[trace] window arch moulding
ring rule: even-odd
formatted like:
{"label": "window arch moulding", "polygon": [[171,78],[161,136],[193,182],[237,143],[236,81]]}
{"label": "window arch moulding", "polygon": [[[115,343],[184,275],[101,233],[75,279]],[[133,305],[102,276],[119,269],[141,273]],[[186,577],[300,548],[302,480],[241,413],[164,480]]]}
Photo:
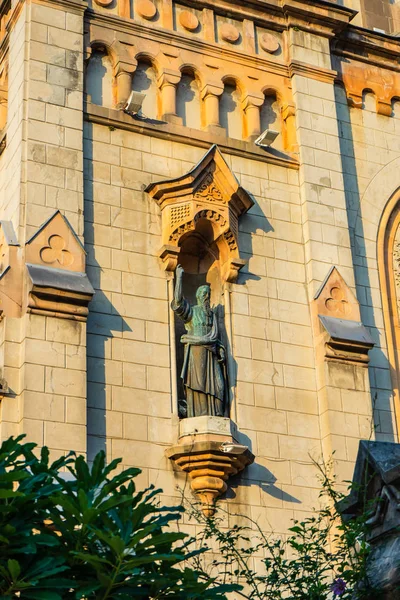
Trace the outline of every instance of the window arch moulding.
{"label": "window arch moulding", "polygon": [[393,399],[397,432],[400,433],[400,189],[398,189],[388,202],[382,215],[378,233],[378,262],[383,314],[387,344],[387,348],[393,391]]}

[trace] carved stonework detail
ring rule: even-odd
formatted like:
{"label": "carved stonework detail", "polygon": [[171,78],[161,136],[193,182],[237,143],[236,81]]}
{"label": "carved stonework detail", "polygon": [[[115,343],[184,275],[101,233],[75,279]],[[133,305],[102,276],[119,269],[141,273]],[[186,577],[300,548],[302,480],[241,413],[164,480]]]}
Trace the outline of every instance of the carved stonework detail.
{"label": "carved stonework detail", "polygon": [[170,222],[171,228],[177,224],[186,221],[190,214],[190,204],[184,204],[176,207],[171,208],[170,218]]}
{"label": "carved stonework detail", "polygon": [[244,262],[240,259],[238,245],[238,220],[253,204],[251,197],[240,185],[223,158],[217,147],[213,146],[190,172],[177,179],[150,184],[145,190],[154,198],[160,207],[162,215],[162,226],[163,246],[159,254],[167,271],[174,270],[183,245],[190,235],[204,243],[206,247],[217,247],[220,264],[221,276],[222,281],[234,281]]}
{"label": "carved stonework detail", "polygon": [[320,288],[315,296],[313,304],[314,328],[317,336],[319,350],[326,359],[361,365],[367,365],[369,360],[369,350],[375,345],[368,331],[361,322],[359,306],[357,299],[340,274],[336,267],[332,267]]}
{"label": "carved stonework detail", "polygon": [[334,315],[340,317],[344,317],[351,312],[351,307],[345,297],[344,289],[335,286],[330,289],[330,297],[325,301],[325,305],[328,311]]}
{"label": "carved stonework detail", "polygon": [[51,235],[48,240],[48,246],[45,246],[40,252],[40,256],[43,262],[50,264],[57,262],[63,266],[71,266],[74,261],[74,257],[69,250],[65,249],[66,243],[64,239],[59,235]]}
{"label": "carved stonework detail", "polygon": [[60,212],[56,211],[54,215],[38,229],[22,248],[18,243],[11,222],[1,222],[0,235],[0,310],[5,316],[20,317],[27,312],[83,321],[87,319],[89,302],[95,292],[85,272],[85,250],[68,221]]}
{"label": "carved stonework detail", "polygon": [[397,228],[393,249],[393,270],[396,290],[397,306],[400,314],[400,227]]}
{"label": "carved stonework detail", "polygon": [[223,201],[223,197],[220,191],[213,182],[213,173],[208,173],[205,178],[203,182],[195,193],[194,198],[199,199],[207,199],[207,201],[212,202],[214,201],[219,202]]}
{"label": "carved stonework detail", "polygon": [[233,423],[228,418],[203,416],[185,419],[180,422],[180,432],[179,443],[169,448],[165,452],[166,457],[170,459],[178,469],[188,474],[192,490],[200,500],[202,511],[207,517],[211,517],[216,511],[216,500],[227,491],[229,484],[229,478],[239,473],[254,461],[255,457],[247,446],[237,443],[237,431]]}
{"label": "carved stonework detail", "polygon": [[358,301],[335,266],[329,272],[325,280],[316,294],[315,299],[318,314],[322,315],[359,321],[360,319],[360,314]]}

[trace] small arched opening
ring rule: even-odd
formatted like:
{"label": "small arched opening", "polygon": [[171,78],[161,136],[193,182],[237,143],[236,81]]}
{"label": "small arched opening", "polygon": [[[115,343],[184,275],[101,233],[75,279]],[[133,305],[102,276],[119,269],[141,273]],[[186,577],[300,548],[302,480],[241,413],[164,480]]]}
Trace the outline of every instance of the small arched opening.
{"label": "small arched opening", "polygon": [[182,125],[195,129],[201,129],[201,114],[200,91],[200,86],[193,70],[187,70],[182,73],[181,79],[177,86],[176,99],[177,114],[182,120]]}
{"label": "small arched opening", "polygon": [[141,110],[142,116],[157,120],[159,114],[158,103],[158,97],[157,76],[155,67],[149,60],[143,59],[139,59],[136,70],[134,74],[132,86],[133,91],[141,93],[145,95]]}
{"label": "small arched opening", "polygon": [[229,137],[237,139],[243,139],[243,116],[240,104],[241,94],[235,80],[229,79],[224,82],[224,90],[220,98],[219,107],[219,113],[220,125],[225,128],[226,134]]}
{"label": "small arched opening", "polygon": [[283,150],[281,105],[275,91],[271,90],[266,90],[264,93],[264,101],[260,108],[260,118],[261,130],[262,132],[268,129],[277,131],[279,135],[273,143],[274,148],[281,150]]}
{"label": "small arched opening", "polygon": [[97,105],[112,108],[115,104],[114,81],[112,60],[105,47],[99,47],[93,48],[93,50],[86,69],[85,88],[89,101]]}

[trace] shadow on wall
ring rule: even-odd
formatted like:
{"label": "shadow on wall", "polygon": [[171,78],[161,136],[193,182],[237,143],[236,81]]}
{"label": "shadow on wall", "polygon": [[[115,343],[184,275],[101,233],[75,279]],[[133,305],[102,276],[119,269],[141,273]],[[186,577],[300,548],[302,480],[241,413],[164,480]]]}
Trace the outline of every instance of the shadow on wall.
{"label": "shadow on wall", "polygon": [[[295,497],[285,492],[279,487],[276,486],[277,478],[271,471],[261,464],[255,462],[248,466],[245,471],[229,479],[229,487],[224,497],[228,499],[236,498],[237,495],[235,489],[243,487],[250,487],[254,485],[258,486],[262,492],[278,500],[297,504],[301,504],[301,501]],[[238,442],[245,445],[252,451],[252,441],[246,434],[238,432]]]}
{"label": "shadow on wall", "polygon": [[110,450],[107,446],[111,437],[107,429],[107,409],[111,410],[113,399],[113,382],[116,374],[112,372],[113,368],[111,362],[106,374],[106,360],[111,359],[111,340],[115,337],[121,337],[125,334],[132,331],[125,319],[120,315],[101,288],[100,278],[103,266],[96,260],[96,254],[102,247],[97,248],[95,244],[94,229],[94,206],[95,200],[93,178],[93,127],[91,123],[85,123],[85,168],[84,191],[85,202],[84,217],[84,231],[85,247],[87,254],[87,269],[89,278],[96,291],[93,299],[89,306],[89,313],[87,325],[87,449],[88,461],[92,461],[97,452],[102,450],[106,452],[107,460],[110,460]]}
{"label": "shadow on wall", "polygon": [[354,268],[357,298],[360,304],[361,317],[363,324],[367,326],[376,345],[370,352],[369,374],[370,382],[372,407],[374,415],[376,438],[386,441],[395,441],[395,434],[391,418],[382,419],[385,415],[390,416],[392,412],[392,393],[389,362],[381,347],[381,335],[379,330],[376,326],[374,311],[374,303],[367,260],[366,245],[363,226],[360,194],[350,113],[346,93],[343,87],[339,85],[335,85],[336,110],[339,128],[339,137],[349,230],[350,234],[352,257]]}

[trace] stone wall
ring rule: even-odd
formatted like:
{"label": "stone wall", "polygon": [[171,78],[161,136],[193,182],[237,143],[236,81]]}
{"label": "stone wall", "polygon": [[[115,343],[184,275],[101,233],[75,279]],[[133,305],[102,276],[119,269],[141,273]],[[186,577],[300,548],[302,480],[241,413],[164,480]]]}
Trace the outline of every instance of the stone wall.
{"label": "stone wall", "polygon": [[[71,448],[92,458],[98,450],[105,450],[108,459],[122,457],[122,465],[142,468],[141,483],[162,486],[166,500],[177,503],[183,491],[190,497],[185,474],[175,471],[164,450],[177,443],[179,426],[175,393],[178,374],[174,364],[174,322],[170,308],[173,280],[159,256],[163,231],[160,208],[145,190],[150,183],[177,178],[190,171],[214,142],[218,144],[230,170],[255,203],[239,220],[238,250],[247,263],[234,283],[226,283],[221,291],[233,378],[231,417],[238,427],[238,441],[251,449],[257,460],[232,485],[223,504],[233,525],[237,511],[252,517],[262,528],[284,534],[291,522],[316,506],[320,487],[312,460],[335,455],[338,479],[350,479],[359,439],[375,437],[372,414],[375,409],[376,436],[389,441],[397,440],[377,251],[380,221],[387,201],[400,186],[398,116],[389,112],[391,97],[372,103],[367,93],[358,107],[353,94],[336,84],[342,73],[336,51],[343,30],[358,35],[349,25],[351,15],[340,2],[335,9],[308,2],[299,13],[263,11],[263,28],[248,8],[234,5],[234,17],[225,17],[220,5],[214,20],[210,8],[196,14],[201,23],[190,34],[190,18],[173,20],[169,3],[150,20],[142,15],[133,20],[121,1],[110,6],[93,3],[85,21],[85,4],[77,0],[24,4],[11,29],[7,146],[0,159],[2,219],[14,222],[21,257],[27,241],[38,233],[58,208],[68,219],[73,233],[85,243],[87,272],[96,293],[90,305],[88,322],[71,314],[33,312],[24,299],[19,317],[5,315],[1,323],[1,367],[13,393],[1,400],[1,436],[23,432],[40,445],[47,444],[56,456]],[[320,291],[329,284],[334,265],[342,278],[339,296],[354,307],[353,325],[361,319],[375,341],[369,369],[357,353],[328,357],[317,310]],[[150,65],[154,72],[151,81],[153,114],[131,117],[120,109],[132,87],[139,91],[138,75]],[[279,137],[273,149],[261,149],[252,143],[261,132],[263,104],[273,98]],[[235,119],[227,118],[229,88],[236,96]],[[179,90],[184,77],[198,88],[190,107],[188,88]],[[84,94],[84,56],[87,60],[88,83]]]}

